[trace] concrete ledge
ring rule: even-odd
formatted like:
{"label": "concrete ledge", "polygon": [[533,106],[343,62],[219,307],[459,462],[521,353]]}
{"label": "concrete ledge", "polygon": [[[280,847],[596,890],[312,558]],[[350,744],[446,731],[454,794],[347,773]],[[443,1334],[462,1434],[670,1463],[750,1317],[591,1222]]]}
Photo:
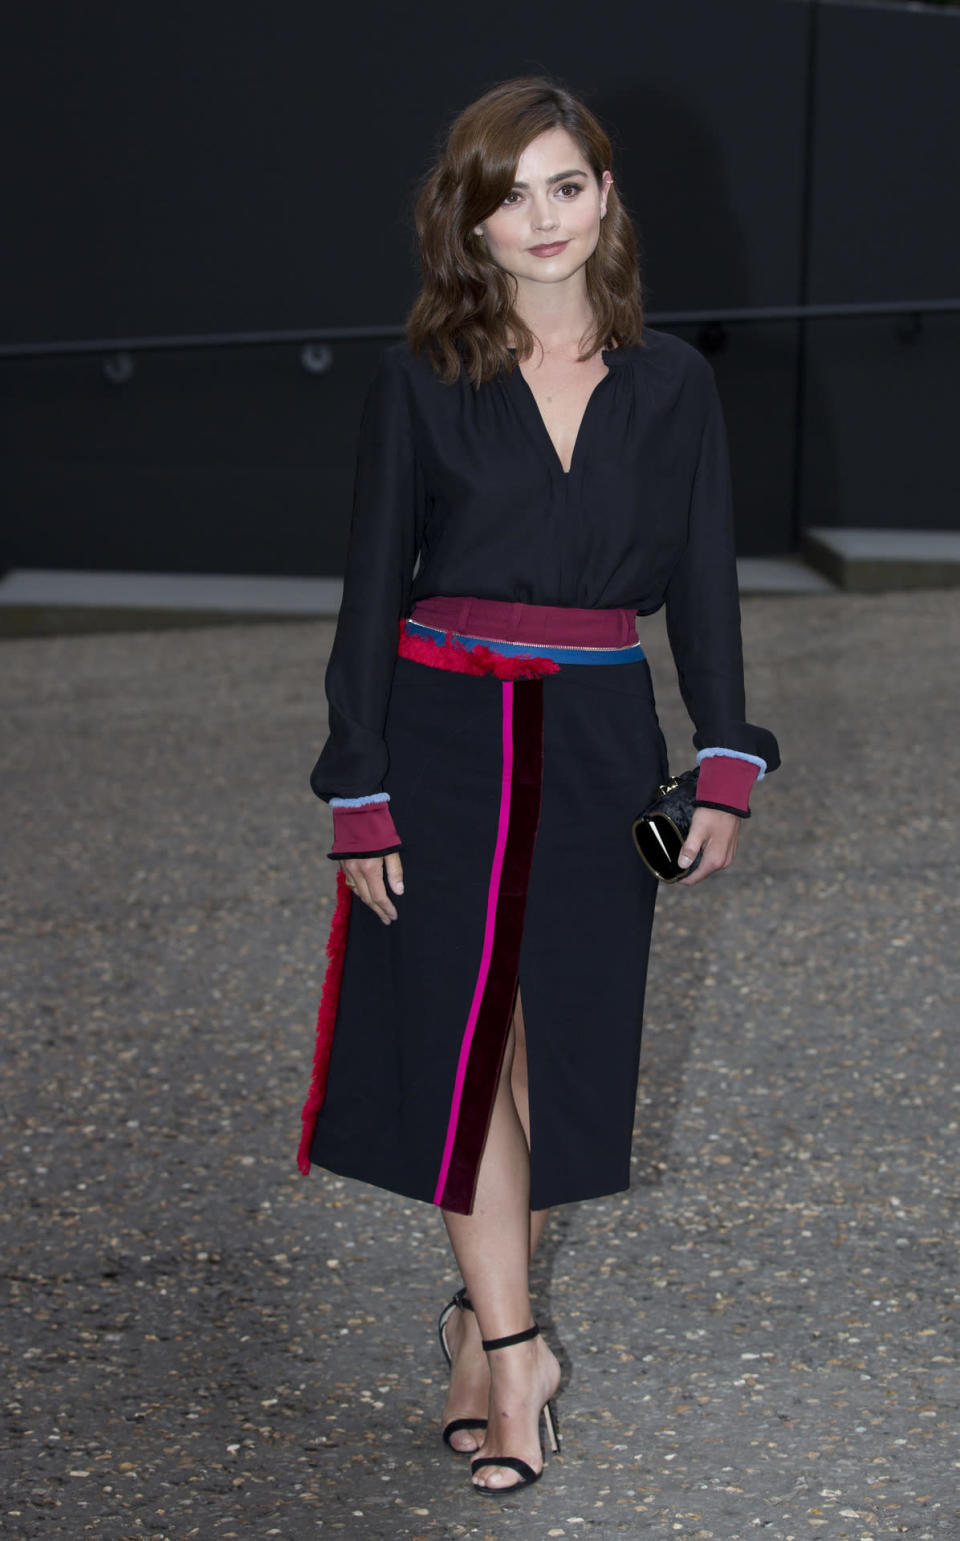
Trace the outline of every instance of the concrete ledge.
{"label": "concrete ledge", "polygon": [[804,535],[803,554],[812,566],[840,588],[855,592],[878,592],[903,589],[954,587],[960,585],[960,532],[945,531],[897,530],[817,527],[808,529]]}
{"label": "concrete ledge", "polygon": [[34,636],[164,629],[286,620],[336,617],[343,586],[340,579],[179,574],[112,573],[56,570],[15,570],[0,579],[0,636]]}
{"label": "concrete ledge", "polygon": [[737,563],[740,594],[808,594],[834,592],[834,585],[819,572],[815,571],[797,556],[767,557],[740,558]]}

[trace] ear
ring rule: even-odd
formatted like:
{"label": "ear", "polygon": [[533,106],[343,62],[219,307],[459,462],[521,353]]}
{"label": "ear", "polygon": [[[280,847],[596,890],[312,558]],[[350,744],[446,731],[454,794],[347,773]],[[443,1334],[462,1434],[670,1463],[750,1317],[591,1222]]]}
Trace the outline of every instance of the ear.
{"label": "ear", "polygon": [[601,190],[600,213],[602,219],[605,215],[607,210],[607,204],[609,192],[613,184],[612,174],[609,170],[605,170],[601,178]]}

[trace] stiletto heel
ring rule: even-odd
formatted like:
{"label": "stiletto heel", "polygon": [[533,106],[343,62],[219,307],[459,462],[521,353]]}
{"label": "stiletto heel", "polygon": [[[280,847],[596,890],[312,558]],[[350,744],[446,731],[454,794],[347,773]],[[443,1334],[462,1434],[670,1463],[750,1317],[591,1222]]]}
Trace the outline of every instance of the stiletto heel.
{"label": "stiletto heel", "polygon": [[[438,1321],[438,1337],[447,1365],[452,1367],[452,1356],[446,1336],[446,1326],[453,1313],[457,1310],[474,1310],[465,1288],[461,1288],[441,1311]],[[470,1451],[461,1451],[452,1445],[452,1436],[458,1432],[468,1430],[486,1430],[488,1419],[457,1418],[447,1423],[442,1430],[442,1439],[455,1454],[470,1454]]]}
{"label": "stiletto heel", "polygon": [[561,1452],[557,1414],[551,1400],[544,1405],[543,1416],[552,1452],[558,1456]]}
{"label": "stiletto heel", "polygon": [[[475,1459],[471,1463],[472,1476],[485,1467],[502,1467],[515,1471],[521,1480],[506,1487],[492,1487],[477,1483],[472,1484],[476,1491],[499,1496],[533,1484],[542,1476],[542,1470],[536,1471],[526,1462],[515,1456],[492,1456]],[[540,1334],[540,1327],[535,1323],[531,1328],[509,1336],[493,1340],[482,1340],[482,1347],[486,1353],[532,1340]],[[556,1454],[560,1455],[560,1445],[556,1415],[552,1403],[549,1398],[541,1409],[540,1417],[545,1424],[551,1449]]]}

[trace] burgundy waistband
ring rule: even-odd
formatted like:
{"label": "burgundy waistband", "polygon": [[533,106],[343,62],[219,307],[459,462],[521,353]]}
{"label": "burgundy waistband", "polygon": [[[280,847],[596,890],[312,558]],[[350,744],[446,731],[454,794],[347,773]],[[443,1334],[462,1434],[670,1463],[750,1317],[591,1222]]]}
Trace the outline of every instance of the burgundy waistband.
{"label": "burgundy waistband", "polygon": [[467,636],[517,643],[534,643],[559,646],[625,647],[637,642],[636,610],[625,608],[595,609],[546,606],[462,596],[435,596],[416,602],[410,618],[424,625]]}

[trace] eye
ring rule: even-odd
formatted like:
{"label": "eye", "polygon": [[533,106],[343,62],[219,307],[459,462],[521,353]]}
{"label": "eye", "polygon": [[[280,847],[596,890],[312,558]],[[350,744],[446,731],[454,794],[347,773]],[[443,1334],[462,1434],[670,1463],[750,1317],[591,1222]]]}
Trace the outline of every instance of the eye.
{"label": "eye", "polygon": [[563,201],[571,201],[582,189],[582,184],[574,183],[566,183],[559,186],[557,190],[563,197]]}
{"label": "eye", "polygon": [[503,206],[515,206],[512,200],[522,201],[522,194],[517,190],[515,189],[506,195],[503,201]]}

